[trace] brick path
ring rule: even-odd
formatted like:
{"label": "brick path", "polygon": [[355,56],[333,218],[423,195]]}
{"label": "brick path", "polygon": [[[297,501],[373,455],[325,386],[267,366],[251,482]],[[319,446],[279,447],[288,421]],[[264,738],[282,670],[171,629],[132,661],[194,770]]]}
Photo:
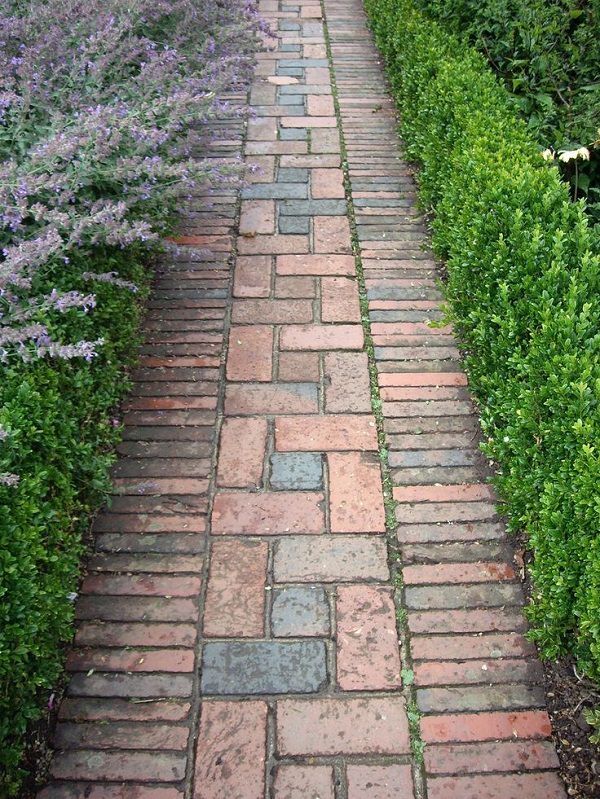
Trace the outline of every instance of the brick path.
{"label": "brick path", "polygon": [[[96,547],[77,607],[78,628],[69,666],[72,674],[57,730],[51,782],[42,799],[411,799],[564,798],[544,704],[541,668],[523,635],[522,590],[477,447],[477,425],[450,329],[429,328],[441,301],[409,170],[401,159],[393,111],[359,0],[324,0],[352,199],[348,207],[321,7],[312,0],[288,5],[262,0],[261,9],[279,31],[278,48],[261,54],[250,100],[256,111],[242,146],[241,129],[225,129],[212,155],[243,153],[257,168],[241,198],[223,190],[208,211],[202,196],[186,216],[182,247],[162,267],[148,314],[146,342],[126,416],[113,505],[96,523]],[[370,405],[369,354],[380,386],[388,458],[378,452],[385,434]],[[363,332],[359,296],[366,287],[369,308]],[[407,719],[416,704],[423,715],[419,731]],[[397,524],[384,511],[393,486]],[[427,744],[423,764],[417,755],[420,735]]]}

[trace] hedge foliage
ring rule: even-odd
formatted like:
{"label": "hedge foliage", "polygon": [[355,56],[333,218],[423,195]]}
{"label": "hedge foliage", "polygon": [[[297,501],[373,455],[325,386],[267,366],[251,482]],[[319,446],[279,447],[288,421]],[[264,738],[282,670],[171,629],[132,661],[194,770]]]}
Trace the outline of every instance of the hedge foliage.
{"label": "hedge foliage", "polygon": [[535,558],[530,568],[534,591],[528,613],[533,625],[533,636],[545,656],[553,658],[571,651],[587,674],[600,679],[600,263],[598,237],[589,226],[582,204],[569,201],[569,192],[556,167],[545,162],[518,113],[518,105],[492,73],[482,55],[423,15],[410,0],[365,0],[380,49],[385,56],[394,93],[401,112],[401,125],[408,156],[420,165],[419,179],[422,203],[435,213],[432,230],[435,253],[447,262],[449,312],[462,341],[470,383],[480,403],[487,452],[500,466],[497,482],[514,530],[524,530]]}
{"label": "hedge foliage", "polygon": [[442,24],[444,28],[462,37],[482,53],[509,91],[515,95],[519,109],[535,139],[545,148],[573,150],[583,146],[589,149],[590,160],[572,159],[560,165],[563,176],[571,182],[573,196],[585,196],[588,201],[588,212],[594,221],[600,221],[600,0],[440,0],[416,0],[417,7]]}
{"label": "hedge foliage", "polygon": [[128,387],[127,368],[132,362],[144,297],[151,278],[149,259],[169,226],[177,206],[199,186],[232,179],[232,163],[198,156],[198,138],[207,135],[207,124],[218,115],[235,114],[219,96],[240,90],[251,73],[259,33],[267,31],[251,0],[5,0],[0,10],[0,796],[12,796],[19,790],[20,762],[28,728],[46,709],[62,669],[64,645],[72,638],[73,604],[78,586],[79,564],[91,518],[109,488],[107,474],[118,429],[118,403]]}

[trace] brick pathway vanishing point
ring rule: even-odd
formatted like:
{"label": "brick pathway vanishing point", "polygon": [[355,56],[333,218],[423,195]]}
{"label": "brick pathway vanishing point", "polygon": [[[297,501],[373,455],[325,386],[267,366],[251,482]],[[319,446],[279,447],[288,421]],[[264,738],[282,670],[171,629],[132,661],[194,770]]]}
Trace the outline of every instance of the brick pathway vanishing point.
{"label": "brick pathway vanishing point", "polygon": [[[564,796],[544,703],[541,668],[523,634],[522,591],[477,445],[477,424],[451,331],[427,327],[439,314],[440,296],[409,170],[402,161],[393,108],[359,0],[324,0],[352,204],[347,206],[340,143],[321,7],[314,1],[284,3],[262,0],[260,8],[278,32],[277,48],[260,54],[250,100],[257,113],[247,126],[227,123],[211,155],[234,157],[240,150],[257,168],[239,202],[234,190],[218,192],[209,211],[202,195],[185,218],[181,248],[161,268],[147,318],[146,338],[125,417],[125,434],[115,475],[115,503],[96,522],[96,546],[77,606],[78,629],[68,665],[72,673],[56,734],[52,779],[42,799],[372,799],[557,799]],[[367,343],[373,342],[389,460],[381,467],[359,300],[361,262],[368,296]],[[393,483],[396,523],[386,527],[383,485]],[[416,733],[427,743],[422,763]],[[354,259],[350,222],[359,248]],[[424,716],[415,727],[415,706]]]}

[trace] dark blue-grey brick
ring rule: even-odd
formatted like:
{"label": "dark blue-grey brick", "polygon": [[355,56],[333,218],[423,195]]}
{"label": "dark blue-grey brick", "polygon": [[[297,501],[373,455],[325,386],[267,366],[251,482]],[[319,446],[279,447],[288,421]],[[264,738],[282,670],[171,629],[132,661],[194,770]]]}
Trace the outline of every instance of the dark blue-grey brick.
{"label": "dark blue-grey brick", "polygon": [[308,188],[306,183],[293,183],[278,183],[254,184],[243,189],[242,195],[244,199],[299,199],[306,198],[308,194]]}
{"label": "dark blue-grey brick", "polygon": [[306,128],[292,128],[290,129],[284,129],[280,130],[280,139],[284,141],[305,141],[307,138],[307,132]]}
{"label": "dark blue-grey brick", "polygon": [[271,484],[273,488],[284,490],[301,490],[320,489],[322,485],[322,458],[320,454],[299,452],[297,453],[276,453],[271,456]]}
{"label": "dark blue-grey brick", "polygon": [[279,233],[284,234],[308,234],[310,229],[310,218],[301,216],[295,217],[281,216],[279,219]]}
{"label": "dark blue-grey brick", "polygon": [[272,614],[271,614],[273,634],[278,637],[328,635],[330,630],[328,602],[323,588],[314,586],[302,586],[285,588],[274,592]]}
{"label": "dark blue-grey brick", "polygon": [[223,695],[260,695],[294,693],[317,693],[327,681],[326,652],[324,641],[313,640],[298,642],[268,641],[249,641],[211,642],[204,646],[201,685],[202,694]]}
{"label": "dark blue-grey brick", "polygon": [[329,216],[336,215],[345,216],[347,212],[347,208],[345,200],[285,200],[279,206],[281,215],[288,216],[306,216],[325,215]]}

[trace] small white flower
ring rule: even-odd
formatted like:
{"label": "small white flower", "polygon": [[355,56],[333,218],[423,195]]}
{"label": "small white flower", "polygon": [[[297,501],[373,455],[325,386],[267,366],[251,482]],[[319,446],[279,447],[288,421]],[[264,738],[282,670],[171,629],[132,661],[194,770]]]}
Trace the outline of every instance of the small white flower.
{"label": "small white flower", "polygon": [[509,436],[504,436],[503,441],[505,442],[503,443],[508,443],[510,440]]}
{"label": "small white flower", "polygon": [[78,594],[75,592],[69,592],[66,597],[69,600],[67,601],[74,602],[77,598]]}
{"label": "small white flower", "polygon": [[580,158],[583,160],[590,160],[590,153],[588,147],[581,147],[576,150],[563,150],[559,151],[559,160],[566,162]]}
{"label": "small white flower", "polygon": [[552,149],[548,148],[541,152],[541,156],[544,160],[549,161],[555,160],[554,159],[554,153]]}

